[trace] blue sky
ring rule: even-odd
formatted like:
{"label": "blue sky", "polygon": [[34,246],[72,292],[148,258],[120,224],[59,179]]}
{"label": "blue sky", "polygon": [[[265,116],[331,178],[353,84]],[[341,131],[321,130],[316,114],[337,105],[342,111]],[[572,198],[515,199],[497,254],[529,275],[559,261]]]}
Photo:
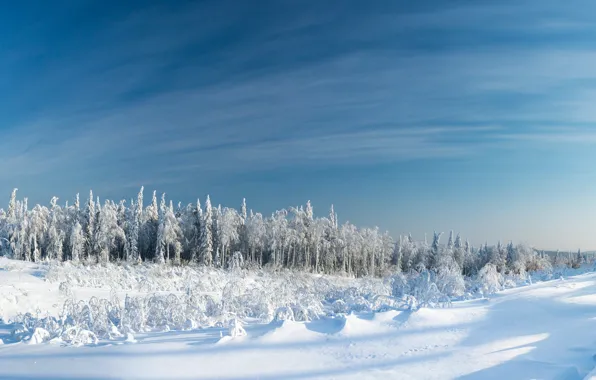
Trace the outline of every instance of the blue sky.
{"label": "blue sky", "polygon": [[266,213],[311,199],[317,213],[325,213],[333,202],[341,219],[365,226],[378,225],[394,234],[411,232],[419,239],[426,232],[456,230],[476,244],[501,240],[526,241],[542,249],[596,249],[596,149],[596,67],[594,1],[529,1],[259,1],[105,2],[107,1],[23,1],[0,13],[0,174],[0,193],[7,196],[15,185],[32,202],[47,203],[53,194],[63,201],[92,188],[101,198],[131,198],[140,186],[166,192],[170,198],[189,202],[210,193],[214,202],[236,207],[245,196],[250,207]]}

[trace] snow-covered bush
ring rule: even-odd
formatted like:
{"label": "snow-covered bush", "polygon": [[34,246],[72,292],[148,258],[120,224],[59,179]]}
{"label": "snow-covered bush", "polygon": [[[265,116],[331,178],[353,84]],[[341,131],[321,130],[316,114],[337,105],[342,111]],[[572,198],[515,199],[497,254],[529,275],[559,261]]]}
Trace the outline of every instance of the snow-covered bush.
{"label": "snow-covered bush", "polygon": [[177,266],[146,263],[139,265],[135,265],[127,263],[108,263],[100,265],[87,265],[68,262],[55,262],[48,263],[45,277],[47,281],[60,283],[65,281],[72,286],[100,288],[116,288],[122,290],[126,290],[142,292],[184,292],[190,289],[199,292],[218,292],[222,290],[224,285],[232,278],[242,274],[232,273],[219,269],[209,268],[201,266]]}
{"label": "snow-covered bush", "polygon": [[407,277],[402,273],[397,273],[391,277],[390,281],[391,285],[391,293],[394,297],[401,298],[406,296],[410,294],[410,285],[408,281],[408,277]]}
{"label": "snow-covered bush", "polygon": [[72,298],[73,296],[72,287],[70,283],[66,281],[65,282],[61,282],[59,286],[59,290],[60,294],[68,298]]}
{"label": "snow-covered bush", "polygon": [[40,344],[44,342],[48,341],[52,338],[49,332],[43,328],[40,327],[36,327],[32,334],[27,341],[28,344]]}
{"label": "snow-covered bush", "polygon": [[245,330],[242,325],[241,321],[237,318],[234,318],[228,322],[229,326],[228,334],[233,338],[236,338],[246,336],[247,334]]}
{"label": "snow-covered bush", "polygon": [[[92,344],[100,340],[124,340],[137,333],[153,331],[185,330],[211,326],[230,327],[248,319],[257,319],[265,323],[285,320],[308,321],[322,317],[355,312],[374,312],[391,309],[417,309],[421,307],[448,307],[452,300],[464,297],[475,297],[490,294],[505,288],[529,283],[529,275],[538,280],[564,276],[594,269],[586,264],[577,269],[553,269],[541,263],[541,271],[527,272],[525,264],[528,260],[545,261],[545,256],[524,255],[524,260],[515,259],[521,265],[518,272],[505,270],[490,262],[483,266],[473,278],[461,276],[456,261],[444,256],[436,271],[430,271],[418,264],[418,271],[400,272],[383,279],[374,277],[350,278],[312,274],[280,268],[247,270],[237,267],[232,271],[200,266],[173,266],[165,264],[147,264],[109,263],[89,266],[82,263],[52,262],[41,265],[39,270],[46,273],[46,280],[57,283],[60,293],[67,299],[59,317],[42,316],[41,312],[21,315],[14,322],[22,326],[21,330],[15,329],[15,340],[49,341],[56,340],[69,345]],[[72,298],[80,286],[112,289],[110,297],[77,301]]]}
{"label": "snow-covered bush", "polygon": [[452,298],[463,295],[464,289],[464,284],[463,277],[449,272],[442,272],[439,276],[431,271],[423,270],[420,273],[415,271],[410,272],[407,276],[402,273],[392,276],[392,294],[394,298],[401,299],[403,303],[411,306],[415,304],[418,307],[442,307],[449,306]]}
{"label": "snow-covered bush", "polygon": [[437,281],[435,273],[426,270],[414,275],[409,281],[410,295],[415,299],[418,306],[421,307],[444,307],[450,305],[450,298],[445,294],[441,293],[436,283]]}
{"label": "snow-covered bush", "polygon": [[497,267],[493,263],[488,263],[480,270],[477,276],[476,289],[482,293],[483,295],[492,294],[502,289],[504,281],[503,276],[497,271]]}
{"label": "snow-covered bush", "polygon": [[295,320],[293,311],[291,307],[285,306],[283,306],[278,308],[275,312],[274,319],[272,320],[277,321],[283,321],[288,320],[293,321]]}
{"label": "snow-covered bush", "polygon": [[464,278],[460,271],[457,267],[453,266],[439,268],[436,276],[436,280],[437,287],[442,294],[447,297],[451,298],[460,297],[464,294],[465,290],[465,283]]}
{"label": "snow-covered bush", "polygon": [[528,257],[525,266],[527,271],[529,272],[548,271],[552,270],[552,265],[548,258],[544,256],[536,255],[538,254],[534,253]]}

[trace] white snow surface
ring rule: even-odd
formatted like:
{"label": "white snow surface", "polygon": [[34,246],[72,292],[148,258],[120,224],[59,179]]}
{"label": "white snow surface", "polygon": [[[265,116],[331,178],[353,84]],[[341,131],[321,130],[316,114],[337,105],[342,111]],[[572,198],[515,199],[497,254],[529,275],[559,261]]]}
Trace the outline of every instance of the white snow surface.
{"label": "white snow surface", "polygon": [[[108,298],[111,290],[100,287],[75,286],[68,291],[60,290],[60,283],[47,281],[44,267],[0,258],[0,314],[4,321],[0,325],[0,379],[30,380],[37,379],[259,379],[263,380],[296,379],[596,379],[596,372],[589,376],[595,365],[596,341],[596,273],[589,273],[502,291],[488,299],[455,302],[448,308],[339,314],[307,322],[280,320],[264,323],[248,318],[236,327],[246,331],[246,335],[233,333],[226,327],[197,328],[193,330],[127,333],[113,339],[75,347],[56,340],[47,341],[47,331],[37,330],[24,339],[17,339],[22,332],[11,320],[19,313],[32,312],[42,317],[46,315],[59,316],[69,292],[82,299],[94,296]],[[130,294],[132,289],[121,291]]]}

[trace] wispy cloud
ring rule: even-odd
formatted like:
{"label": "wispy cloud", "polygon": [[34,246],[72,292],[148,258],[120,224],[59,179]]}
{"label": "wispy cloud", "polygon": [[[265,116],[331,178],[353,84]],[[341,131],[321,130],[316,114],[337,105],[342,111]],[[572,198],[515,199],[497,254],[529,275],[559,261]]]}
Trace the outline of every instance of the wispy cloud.
{"label": "wispy cloud", "polygon": [[[103,185],[121,189],[137,182],[176,182],[182,176],[207,177],[217,171],[224,175],[248,168],[291,168],[303,165],[346,165],[476,155],[500,144],[515,150],[530,142],[565,141],[572,144],[593,140],[590,124],[596,122],[593,110],[596,55],[581,43],[596,36],[587,14],[593,3],[583,2],[583,13],[549,0],[540,8],[529,2],[482,4],[428,2],[424,5],[353,8],[347,4],[336,9],[312,1],[309,5],[281,1],[264,14],[238,2],[234,8],[215,3],[159,5],[142,10],[110,11],[108,23],[95,20],[82,26],[86,38],[57,33],[65,40],[55,46],[37,41],[22,45],[29,54],[0,56],[0,68],[18,78],[0,87],[15,96],[4,108],[6,112],[0,145],[0,168],[7,183],[48,177],[66,188]],[[47,21],[40,30],[48,33],[83,22],[74,14]],[[577,132],[540,133],[543,125],[571,125]]]}
{"label": "wispy cloud", "polygon": [[587,144],[591,145],[596,143],[596,132],[586,131],[576,131],[572,129],[572,130],[561,132],[545,132],[523,133],[516,133],[500,135],[495,136],[496,138],[513,141],[522,141],[549,144]]}

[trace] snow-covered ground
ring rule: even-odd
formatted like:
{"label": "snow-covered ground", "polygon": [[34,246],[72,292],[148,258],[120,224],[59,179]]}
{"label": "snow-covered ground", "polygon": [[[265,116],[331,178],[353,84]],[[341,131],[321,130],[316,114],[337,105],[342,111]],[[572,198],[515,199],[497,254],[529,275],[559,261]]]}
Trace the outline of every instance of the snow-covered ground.
{"label": "snow-covered ground", "polygon": [[[506,290],[486,300],[456,302],[448,309],[423,309],[414,312],[393,310],[375,313],[366,312],[346,316],[338,315],[308,322],[280,321],[261,323],[255,320],[245,320],[246,335],[231,336],[228,328],[218,327],[180,331],[145,332],[79,347],[49,342],[30,344],[34,339],[13,343],[15,326],[7,322],[19,313],[39,311],[39,319],[46,315],[59,316],[69,292],[81,300],[92,296],[110,298],[110,289],[93,286],[74,286],[68,291],[61,289],[58,281],[48,283],[45,271],[30,264],[0,259],[0,314],[5,322],[0,327],[0,336],[6,344],[0,346],[0,379],[181,379],[452,379],[582,379],[594,368],[596,347],[596,274],[592,273]],[[120,293],[132,293],[131,288]]]}

